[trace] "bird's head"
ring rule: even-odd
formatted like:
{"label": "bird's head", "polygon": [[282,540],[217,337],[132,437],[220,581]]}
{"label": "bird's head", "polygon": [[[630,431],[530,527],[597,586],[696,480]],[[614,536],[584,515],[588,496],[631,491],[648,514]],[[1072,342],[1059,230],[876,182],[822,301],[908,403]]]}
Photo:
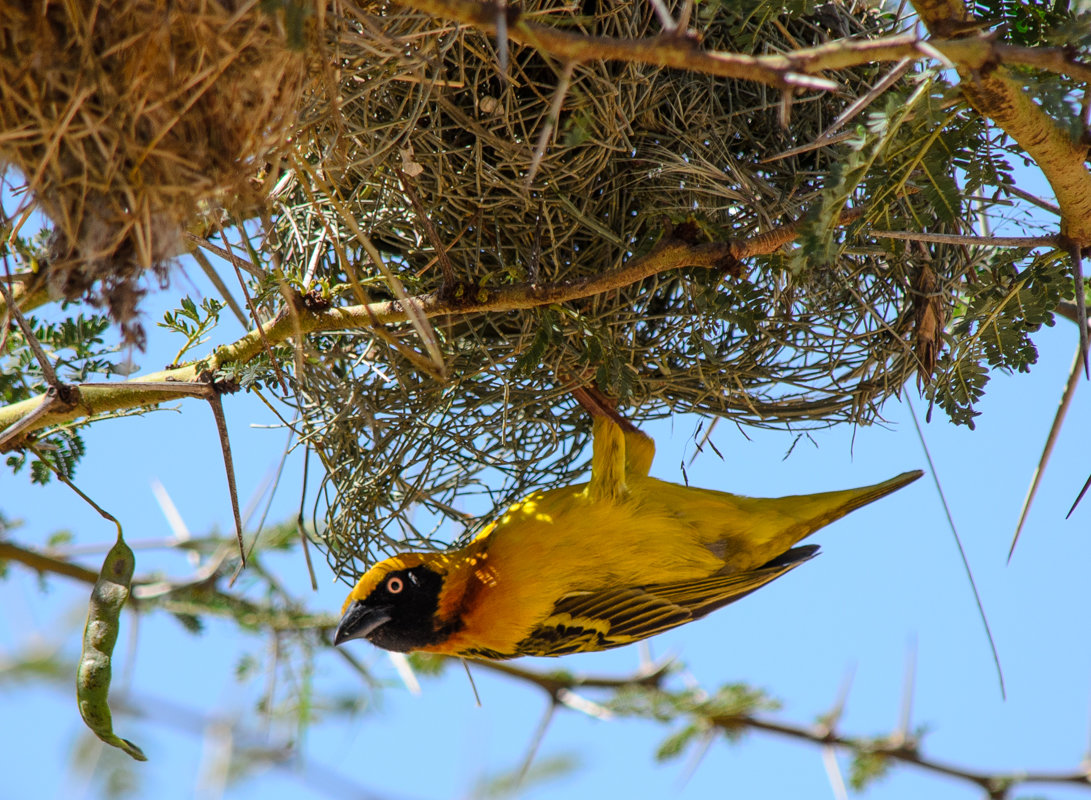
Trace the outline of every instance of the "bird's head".
{"label": "bird's head", "polygon": [[342,611],[343,615],[334,636],[334,645],[358,638],[365,638],[383,649],[401,652],[421,649],[445,639],[451,632],[438,627],[439,598],[444,584],[445,566],[443,557],[438,554],[409,553],[393,557],[378,563],[362,576],[347,598]]}

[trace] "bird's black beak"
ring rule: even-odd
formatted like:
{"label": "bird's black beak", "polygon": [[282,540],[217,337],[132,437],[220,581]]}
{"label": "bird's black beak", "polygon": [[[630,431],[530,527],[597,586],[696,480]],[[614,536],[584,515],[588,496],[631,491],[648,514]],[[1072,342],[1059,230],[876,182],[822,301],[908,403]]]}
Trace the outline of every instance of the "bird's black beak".
{"label": "bird's black beak", "polygon": [[378,606],[370,606],[362,601],[354,601],[345,613],[334,635],[334,645],[339,645],[349,640],[368,637],[373,631],[391,619],[390,608]]}

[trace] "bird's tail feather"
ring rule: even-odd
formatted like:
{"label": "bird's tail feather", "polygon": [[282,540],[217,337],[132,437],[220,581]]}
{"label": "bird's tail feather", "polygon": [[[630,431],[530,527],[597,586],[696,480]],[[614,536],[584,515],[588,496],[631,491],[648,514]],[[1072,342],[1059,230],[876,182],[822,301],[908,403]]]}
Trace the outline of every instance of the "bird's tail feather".
{"label": "bird's tail feather", "polygon": [[792,514],[798,521],[793,531],[794,536],[793,541],[799,541],[815,531],[846,515],[899,489],[920,478],[924,473],[920,470],[913,470],[874,485],[852,489],[799,496],[780,498],[779,502],[792,509]]}

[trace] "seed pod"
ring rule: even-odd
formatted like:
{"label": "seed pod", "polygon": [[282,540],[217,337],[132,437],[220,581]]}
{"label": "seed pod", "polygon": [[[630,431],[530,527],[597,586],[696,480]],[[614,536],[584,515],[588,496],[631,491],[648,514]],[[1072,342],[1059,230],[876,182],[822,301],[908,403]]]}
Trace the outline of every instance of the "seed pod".
{"label": "seed pod", "polygon": [[118,539],[106,557],[91,595],[76,683],[79,710],[86,724],[101,740],[123,750],[136,760],[143,761],[148,759],[137,745],[113,733],[111,712],[107,701],[111,677],[111,658],[118,634],[121,612],[128,597],[130,584],[135,568],[135,558],[132,551],[123,540],[119,532]]}

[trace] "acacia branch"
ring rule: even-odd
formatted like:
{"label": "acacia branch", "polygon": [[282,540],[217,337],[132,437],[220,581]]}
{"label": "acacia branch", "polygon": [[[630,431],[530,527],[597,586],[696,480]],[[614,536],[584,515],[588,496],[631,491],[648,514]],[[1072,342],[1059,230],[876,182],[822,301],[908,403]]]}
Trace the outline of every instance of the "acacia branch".
{"label": "acacia branch", "polygon": [[[1076,303],[1062,299],[1055,310],[1058,315],[1078,325],[1079,321],[1078,309]],[[1088,325],[1089,332],[1091,332],[1091,324]]]}
{"label": "acacia branch", "polygon": [[[1082,353],[1087,374],[1088,350],[1082,269],[1082,252],[1091,245],[1091,175],[1086,166],[1089,149],[1087,137],[1077,140],[1032,100],[1031,96],[1004,66],[991,60],[978,63],[956,62],[962,93],[977,112],[993,121],[1019,144],[1042,171],[1053,190],[1060,210],[1060,237],[1071,256]],[[977,23],[961,0],[914,0],[914,7],[930,32],[940,35],[972,28]]]}
{"label": "acacia branch", "polygon": [[[159,578],[135,577],[130,602],[144,609],[155,606],[173,614],[218,616],[232,619],[242,626],[252,628],[267,628],[272,631],[332,630],[337,622],[327,614],[312,614],[296,608],[256,602],[220,588],[218,583],[225,578],[228,570],[227,541],[222,541],[221,551],[191,576],[181,580],[167,581]],[[53,574],[94,585],[99,577],[97,572],[64,559],[7,541],[0,541],[0,562],[9,561],[22,564],[41,574]]]}
{"label": "acacia branch", "polygon": [[675,68],[727,77],[751,80],[782,88],[791,86],[824,90],[837,89],[836,82],[799,73],[787,56],[769,56],[761,57],[701,50],[695,38],[683,34],[667,33],[661,36],[641,39],[625,39],[574,33],[530,21],[529,16],[511,5],[473,0],[402,0],[402,4],[444,19],[456,21],[495,34],[498,20],[505,20],[507,39],[518,44],[534,47],[561,60],[580,63],[596,60],[608,60]]}
{"label": "acacia branch", "polygon": [[[622,288],[658,274],[684,268],[711,269],[738,276],[744,272],[742,259],[774,252],[797,237],[801,222],[793,222],[749,238],[696,244],[678,237],[665,237],[646,254],[629,260],[623,267],[576,280],[545,284],[529,282],[493,289],[469,285],[449,286],[411,298],[321,309],[308,306],[298,299],[269,323],[197,361],[115,384],[103,383],[80,385],[76,403],[42,405],[47,401],[43,394],[0,409],[0,432],[18,424],[18,436],[7,435],[6,449],[20,447],[29,435],[50,426],[64,424],[80,418],[157,405],[194,394],[192,385],[206,372],[214,374],[228,364],[247,363],[269,347],[306,334],[350,330],[363,330],[410,320],[410,313],[428,318],[530,309],[584,298]],[[838,224],[848,224],[863,213],[862,207],[842,211]]]}
{"label": "acacia branch", "polygon": [[537,48],[561,60],[578,63],[605,60],[681,69],[729,78],[749,80],[780,88],[797,87],[824,90],[837,90],[835,81],[817,77],[814,73],[849,68],[877,62],[933,58],[936,52],[953,62],[978,70],[983,64],[1000,62],[1039,68],[1091,82],[1091,66],[1076,59],[1065,48],[1033,48],[998,44],[991,34],[979,34],[969,38],[924,40],[912,33],[869,40],[839,40],[786,53],[759,56],[702,50],[696,37],[674,29],[657,36],[638,39],[624,39],[575,33],[532,21],[530,16],[513,5],[487,0],[400,0],[401,4],[441,18],[456,21],[494,34],[502,20],[508,41]]}
{"label": "acacia branch", "polygon": [[[857,754],[876,755],[983,787],[992,798],[1005,798],[1017,787],[1027,784],[1059,784],[1088,788],[1091,784],[1087,768],[1051,772],[1019,771],[993,773],[956,765],[921,754],[917,740],[902,734],[879,739],[838,734],[827,725],[801,725],[747,713],[724,715],[702,713],[699,708],[662,721],[671,722],[687,714],[704,724],[731,734],[750,729],[785,736],[817,746],[837,746]],[[247,627],[272,631],[312,631],[325,641],[337,622],[326,615],[259,604],[217,588],[216,581],[224,576],[220,558],[215,558],[192,579],[165,588],[162,582],[133,581],[142,591],[142,608],[157,607],[171,613],[226,616]],[[671,661],[640,670],[630,675],[585,675],[529,669],[510,662],[473,661],[474,666],[532,686],[546,693],[553,703],[580,709],[580,704],[564,700],[579,691],[598,690],[613,693],[635,691],[664,692],[664,681],[670,671]],[[98,574],[68,561],[0,540],[0,560],[17,561],[39,572],[58,574],[93,585]],[[371,680],[366,670],[356,665],[364,680]],[[336,650],[353,662],[349,651]],[[221,543],[225,555],[230,546],[227,541]],[[284,595],[290,607],[299,605]]]}
{"label": "acacia branch", "polygon": [[932,243],[990,247],[1034,248],[1045,247],[1057,248],[1063,245],[1062,238],[1054,235],[1032,237],[1028,236],[1007,237],[933,233],[917,231],[893,231],[872,229],[865,233],[869,237]]}
{"label": "acacia branch", "polygon": [[619,689],[639,687],[648,688],[660,688],[673,663],[668,661],[628,676],[610,676],[572,675],[565,673],[549,673],[521,668],[509,662],[497,661],[473,660],[474,668],[480,668],[537,686],[555,699],[560,692],[586,688],[597,689]]}
{"label": "acacia branch", "polygon": [[794,85],[829,90],[837,85],[814,77],[813,73],[906,58],[933,58],[937,53],[954,64],[962,80],[962,89],[971,106],[1000,126],[1039,164],[1054,190],[1062,212],[1061,232],[1082,247],[1091,245],[1091,177],[1083,164],[1088,148],[1075,140],[1037,105],[1003,65],[1022,65],[1069,75],[1091,83],[1091,66],[1075,59],[1063,48],[1035,48],[998,44],[993,35],[973,31],[973,23],[961,0],[918,0],[913,4],[935,38],[923,40],[911,33],[873,40],[840,40],[783,54],[755,56],[701,50],[694,38],[672,32],[644,39],[621,39],[573,33],[531,21],[517,8],[502,3],[473,0],[401,0],[403,5],[495,33],[497,20],[504,18],[509,40],[538,48],[560,59],[579,63],[597,60],[610,60],[676,68],[739,79],[745,79],[783,88]]}
{"label": "acacia branch", "polygon": [[[50,294],[45,275],[47,270],[40,270],[36,272],[25,272],[8,275],[0,275],[0,281],[5,283],[13,297],[15,305],[24,313],[50,302]],[[8,311],[8,299],[0,292],[0,319],[4,319]]]}
{"label": "acacia branch", "polygon": [[[1061,211],[1061,233],[1081,247],[1091,246],[1091,177],[1084,163],[1088,150],[1087,144],[1073,140],[1069,133],[1036,104],[1022,86],[996,58],[972,59],[953,59],[961,80],[960,88],[968,101],[977,112],[991,119],[1020,145],[1041,169],[1052,187]],[[930,32],[939,36],[965,28],[974,22],[962,0],[914,0],[913,5]],[[1003,52],[1019,54],[1024,58],[1033,57],[1043,67],[1047,61],[1037,49],[1007,47]]]}
{"label": "acacia branch", "polygon": [[[836,733],[827,725],[799,725],[752,714],[706,715],[696,711],[691,716],[726,733],[736,734],[741,730],[756,730],[784,736],[819,746],[837,746],[861,755],[876,755],[949,777],[972,783],[984,789],[991,798],[1007,798],[1015,788],[1027,784],[1060,784],[1091,788],[1091,770],[1084,767],[1071,770],[1051,772],[1041,771],[986,772],[956,765],[924,755],[920,752],[917,740],[903,734],[880,739],[848,736]],[[501,662],[473,662],[543,690],[555,701],[560,693],[579,689],[598,688],[614,691],[637,689],[661,691],[661,679],[666,671],[662,666],[651,672],[644,670],[627,677],[582,677],[561,672],[551,673],[527,669]]]}
{"label": "acacia branch", "polygon": [[836,734],[823,727],[806,727],[745,714],[736,716],[708,717],[707,721],[725,731],[736,732],[741,728],[765,731],[819,745],[831,745],[845,748],[857,753],[877,755],[950,777],[967,781],[985,789],[990,798],[1005,798],[1017,787],[1024,784],[1071,784],[1086,788],[1091,787],[1091,772],[1082,768],[1068,771],[1046,772],[1019,771],[991,773],[954,765],[925,756],[919,751],[916,741],[893,737],[887,740],[873,740]]}
{"label": "acacia branch", "polygon": [[25,565],[41,574],[49,573],[56,574],[94,585],[99,577],[97,572],[62,559],[19,546],[9,541],[0,541],[0,561],[14,561]]}

